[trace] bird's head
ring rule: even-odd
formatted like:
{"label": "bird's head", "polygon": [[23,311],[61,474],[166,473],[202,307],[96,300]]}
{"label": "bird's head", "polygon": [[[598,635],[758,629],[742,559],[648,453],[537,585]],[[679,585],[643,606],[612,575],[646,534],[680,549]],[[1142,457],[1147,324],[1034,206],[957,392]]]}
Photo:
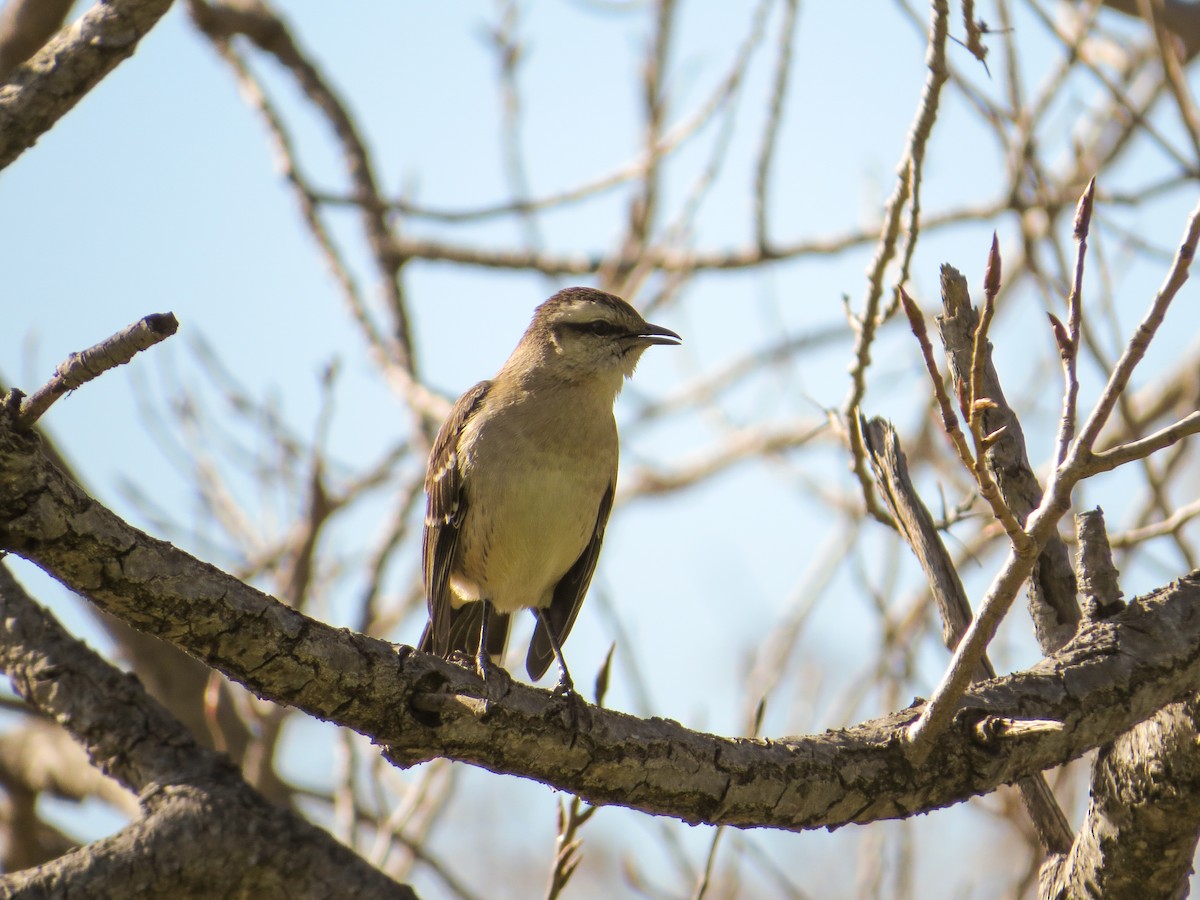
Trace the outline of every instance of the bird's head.
{"label": "bird's head", "polygon": [[561,290],[538,307],[523,343],[534,342],[540,346],[543,364],[549,364],[558,376],[572,380],[591,378],[604,379],[619,387],[621,377],[630,377],[643,351],[653,344],[675,345],[681,342],[679,335],[669,329],[649,323],[629,304],[617,296],[590,288],[574,287]]}

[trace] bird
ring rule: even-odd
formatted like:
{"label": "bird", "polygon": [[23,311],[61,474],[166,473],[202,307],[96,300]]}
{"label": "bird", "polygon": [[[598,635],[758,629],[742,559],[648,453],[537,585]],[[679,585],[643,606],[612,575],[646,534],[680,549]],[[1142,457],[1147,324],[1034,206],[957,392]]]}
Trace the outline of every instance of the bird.
{"label": "bird", "polygon": [[458,651],[473,660],[486,685],[494,664],[502,664],[512,615],[529,607],[537,621],[526,658],[526,671],[534,683],[541,679],[553,659],[558,665],[557,693],[575,693],[562,651],[592,579],[613,502],[618,466],[618,434],[613,412],[616,397],[648,346],[681,344],[682,338],[670,329],[646,322],[634,307],[616,295],[588,287],[571,287],[560,290],[536,308],[529,327],[495,378],[478,383],[459,398],[434,439],[425,477],[427,503],[422,542],[423,578],[430,616],[418,648],[448,659]]}

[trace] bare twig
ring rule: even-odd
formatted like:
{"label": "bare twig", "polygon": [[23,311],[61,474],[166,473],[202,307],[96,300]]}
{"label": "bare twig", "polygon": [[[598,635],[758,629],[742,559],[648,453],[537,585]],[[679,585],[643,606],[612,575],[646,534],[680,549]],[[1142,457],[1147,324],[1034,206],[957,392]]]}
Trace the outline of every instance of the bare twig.
{"label": "bare twig", "polygon": [[1078,389],[1078,356],[1082,315],[1082,283],[1088,236],[1092,217],[1095,194],[1095,181],[1093,177],[1079,201],[1075,215],[1073,233],[1077,246],[1076,260],[1072,285],[1068,298],[1068,319],[1065,329],[1051,314],[1051,320],[1056,326],[1056,336],[1064,373],[1064,397],[1056,444],[1055,465],[1060,465],[1065,461],[1070,443],[1074,438]]}
{"label": "bare twig", "polygon": [[[1002,524],[1016,547],[1027,541],[1024,531],[1007,504],[995,480],[984,461],[984,454],[994,437],[982,433],[981,414],[988,401],[984,398],[968,400],[963,411],[967,418],[974,439],[975,449],[973,453],[959,424],[935,361],[921,310],[903,288],[899,288],[901,301],[913,332],[919,343],[926,369],[929,374],[944,428],[962,463],[974,476],[980,495],[989,505],[996,520]],[[986,342],[985,320],[981,320],[975,332],[977,341],[973,357],[982,366],[984,355],[982,347]],[[973,367],[971,379],[974,384],[982,384],[983,378],[982,370],[977,374]],[[965,390],[975,392],[974,386]]]}
{"label": "bare twig", "polygon": [[1163,9],[1162,0],[1137,0],[1138,11],[1150,26],[1155,38],[1165,79],[1178,107],[1183,124],[1191,141],[1194,154],[1193,169],[1200,165],[1200,117],[1191,94],[1180,58],[1181,43],[1168,27],[1161,14]]}
{"label": "bare twig", "polygon": [[1086,477],[1111,470],[1131,461],[1145,458],[1158,451],[1177,443],[1184,438],[1200,432],[1200,410],[1144,438],[1111,448],[1107,450],[1090,454],[1081,467]]}
{"label": "bare twig", "polygon": [[799,7],[799,0],[785,0],[784,18],[779,28],[779,48],[769,106],[768,117],[760,143],[754,183],[754,217],[756,242],[761,249],[769,246],[767,200],[772,168],[778,142],[778,135],[792,67],[792,52],[795,39],[795,25]]}
{"label": "bare twig", "polygon": [[968,408],[963,411],[975,432],[982,427],[981,417],[982,411],[980,404],[986,400],[982,393],[984,373],[987,360],[988,333],[995,309],[995,299],[1002,281],[1001,266],[997,235],[994,231],[984,281],[985,303],[974,332],[971,360]]}
{"label": "bare twig", "polygon": [[138,44],[170,6],[170,0],[109,0],[97,4],[69,27],[62,30],[23,66],[14,71],[0,96],[0,171],[30,147],[117,65],[133,54]]}
{"label": "bare twig", "polygon": [[857,428],[857,412],[866,393],[866,374],[871,362],[871,347],[879,324],[884,274],[894,255],[900,235],[903,209],[919,188],[920,170],[926,145],[936,119],[941,89],[948,77],[945,62],[945,47],[948,36],[949,10],[947,0],[933,0],[926,61],[929,71],[900,166],[900,173],[895,189],[887,202],[882,233],[868,273],[868,288],[861,312],[856,317],[859,325],[851,374],[851,388],[842,408],[853,459],[853,470],[858,481],[866,507],[871,514],[886,521],[886,516],[875,498],[861,435]]}
{"label": "bare twig", "polygon": [[1124,549],[1155,538],[1174,534],[1185,525],[1200,515],[1200,499],[1179,507],[1166,519],[1138,528],[1130,529],[1113,536],[1109,541],[1114,549]]}
{"label": "bare twig", "polygon": [[218,45],[227,44],[236,35],[244,35],[273,57],[290,72],[311,103],[323,114],[340,144],[347,172],[360,203],[364,228],[375,266],[381,294],[391,317],[392,348],[396,363],[410,375],[415,374],[415,360],[410,326],[399,273],[402,259],[394,254],[395,237],[386,216],[385,205],[379,194],[372,161],[357,126],[343,102],[316,65],[294,39],[286,23],[262,0],[234,6],[202,0],[191,0],[189,8],[198,26]]}
{"label": "bare twig", "polygon": [[974,10],[974,0],[962,0],[962,15],[966,39],[963,44],[973,56],[983,64],[986,70],[986,59],[989,49],[982,43],[982,38],[985,32],[980,22],[975,19]]}
{"label": "bare twig", "polygon": [[[903,536],[913,551],[926,575],[942,624],[943,643],[952,652],[970,625],[972,616],[965,590],[952,561],[936,530],[932,517],[914,489],[909,475],[907,462],[894,429],[883,419],[873,419],[862,427],[871,461],[881,492]],[[1066,818],[1041,774],[1022,779],[1018,784],[1025,805],[1038,833],[1042,846],[1049,852],[1065,853],[1072,844],[1072,834]],[[975,676],[979,681],[996,675],[985,652]]]}
{"label": "bare twig", "polygon": [[957,649],[949,667],[924,709],[920,718],[908,731],[915,758],[922,759],[928,753],[930,743],[945,727],[996,629],[1014,600],[1021,584],[1030,575],[1040,549],[1055,531],[1058,521],[1069,509],[1071,492],[1078,481],[1087,476],[1094,443],[1137,365],[1144,356],[1172,301],[1187,278],[1200,236],[1200,208],[1199,204],[1190,216],[1172,267],[1142,322],[1124,349],[1099,400],[1085,423],[1066,460],[1053,472],[1042,501],[1025,525],[1030,542],[1023,547],[1015,545],[990,587],[969,630]]}
{"label": "bare twig", "polygon": [[179,324],[172,312],[149,315],[90,348],[71,355],[56,368],[55,375],[41,388],[21,403],[18,426],[25,429],[32,427],[57,399],[96,378],[108,370],[129,362],[136,353],[149,348],[176,333]]}
{"label": "bare twig", "polygon": [[[980,344],[976,353],[977,312],[972,305],[965,278],[947,264],[941,270],[943,313],[937,322],[955,384],[967,385],[983,352],[987,357],[983,362],[981,391],[985,408],[972,411],[979,416],[978,431],[988,437],[982,450],[984,465],[972,473],[978,485],[983,472],[982,489],[990,491],[993,479],[1003,502],[998,519],[1003,521],[1005,506],[1017,523],[1025,523],[1030,513],[1041,503],[1045,493],[1031,466],[1020,421],[1007,399],[991,357],[991,343]],[[1029,586],[1030,609],[1040,647],[1046,655],[1056,650],[1073,634],[1079,619],[1073,570],[1064,544],[1053,534],[1043,548]],[[963,416],[968,417],[973,413],[964,408]]]}
{"label": "bare twig", "polygon": [[901,286],[899,292],[903,308],[909,321],[911,329],[918,342],[924,364],[933,388],[936,402],[940,412],[943,427],[964,466],[969,470],[974,471],[976,466],[974,457],[961,428],[938,368],[921,309]]}
{"label": "bare twig", "polygon": [[[547,890],[546,900],[556,900],[561,894],[580,863],[582,842],[579,832],[595,813],[598,807],[586,805],[578,796],[572,796],[568,803],[559,802],[558,807],[555,861],[551,871],[550,883]],[[614,653],[616,646],[614,642],[609,648],[595,680],[595,702],[598,707],[603,707],[608,687]]]}

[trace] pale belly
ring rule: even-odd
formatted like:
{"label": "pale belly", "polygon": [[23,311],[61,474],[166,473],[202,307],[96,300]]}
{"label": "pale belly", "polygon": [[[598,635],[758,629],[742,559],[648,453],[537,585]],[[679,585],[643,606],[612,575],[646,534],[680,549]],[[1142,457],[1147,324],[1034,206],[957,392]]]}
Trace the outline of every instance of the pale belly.
{"label": "pale belly", "polygon": [[589,477],[582,476],[577,465],[555,465],[556,460],[542,459],[525,478],[491,480],[468,487],[468,510],[463,523],[451,576],[454,605],[486,598],[501,612],[513,612],[526,606],[548,607],[555,586],[580,556],[594,534],[599,507],[611,477],[602,467],[589,467]]}

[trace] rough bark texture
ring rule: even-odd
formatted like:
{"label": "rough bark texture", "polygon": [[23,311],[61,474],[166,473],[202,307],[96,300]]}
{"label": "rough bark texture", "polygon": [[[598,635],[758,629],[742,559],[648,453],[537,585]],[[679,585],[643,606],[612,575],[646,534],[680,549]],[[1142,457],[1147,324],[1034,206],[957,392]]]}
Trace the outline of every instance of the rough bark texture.
{"label": "rough bark texture", "polygon": [[[37,865],[60,856],[74,847],[76,842],[39,821],[37,805],[40,797],[45,795],[75,801],[91,796],[98,797],[130,817],[138,813],[136,798],[116,782],[106,777],[94,767],[80,745],[64,730],[45,718],[32,718],[25,723],[0,737],[0,786],[6,801],[3,807],[4,834],[0,841],[3,855],[0,859],[0,871],[11,872]],[[8,575],[0,571],[0,583]]]}
{"label": "rough bark texture", "polygon": [[[1194,694],[1184,702],[1167,707],[1100,750],[1092,770],[1090,806],[1069,853],[1049,858],[1041,873],[1041,896],[1062,900],[1082,896],[1133,898],[1186,896],[1200,827],[1200,739],[1195,718],[1200,702]],[[1076,518],[1080,544],[1077,568],[1087,621],[1117,616],[1124,605],[1100,509],[1080,513]]]}
{"label": "rough bark texture", "polygon": [[9,0],[0,9],[0,79],[6,79],[11,72],[41,47],[61,26],[74,0]]}
{"label": "rough bark texture", "polygon": [[129,676],[125,675],[66,633],[50,614],[29,598],[4,565],[0,565],[0,663],[23,698],[66,728],[87,751],[94,764],[138,794],[144,815],[118,834],[66,854],[42,866],[0,877],[0,896],[117,898],[157,896],[250,896],[265,897],[412,896],[407,891],[299,816],[272,804],[247,784],[226,757],[202,746]]}
{"label": "rough bark texture", "polygon": [[[997,404],[983,413],[984,433],[1004,432],[985,454],[985,459],[1007,504],[1019,522],[1024,523],[1041,502],[1043,490],[1029,462],[1023,433],[1018,419],[1007,403],[991,358],[991,344],[985,344],[984,382],[978,394]],[[1029,581],[1029,605],[1039,643],[1044,653],[1054,652],[1072,636],[1080,618],[1074,574],[1066,545],[1056,534],[1047,541]],[[944,314],[936,320],[947,354],[953,380],[965,384],[970,384],[971,360],[978,315],[971,303],[965,278],[953,267],[944,264],[941,275]]]}
{"label": "rough bark texture", "polygon": [[1051,861],[1042,871],[1040,896],[1057,900],[1090,897],[1136,900],[1187,896],[1200,819],[1200,755],[1195,751],[1200,738],[1197,720],[1200,702],[1195,697],[1168,707],[1101,750],[1092,769],[1092,800],[1071,854]]}
{"label": "rough bark texture", "polygon": [[0,169],[6,167],[79,102],[95,84],[133,53],[139,41],[169,8],[171,0],[108,0],[96,5],[77,21],[54,37],[27,63],[13,73],[8,83],[0,87]]}
{"label": "rough bark texture", "polygon": [[[1200,832],[1200,801],[1193,796],[1198,784],[1186,774],[1200,766],[1197,743],[1179,735],[1192,726],[1177,706],[1158,713],[1103,750],[1092,781],[1093,803],[1068,854],[1049,856],[1041,877],[1043,896],[1170,897],[1186,891],[1190,864]],[[1120,590],[1107,542],[1101,513],[1085,513],[1079,523],[1081,550],[1078,577],[1072,572],[1065,544],[1055,535],[1043,550],[1030,581],[1030,609],[1043,651],[1050,652],[1074,630],[1081,615],[1076,596],[1076,582],[1083,584],[1088,620],[1102,619],[1121,610]],[[1006,402],[990,357],[990,344],[982,394],[999,405],[984,412],[985,432],[1006,429],[986,459],[1010,508],[1022,522],[1041,499],[1042,489],[1029,465],[1020,424]],[[951,266],[942,266],[944,316],[938,322],[955,379],[969,379],[972,338],[978,319],[962,275]],[[1147,772],[1180,772],[1170,806],[1161,803],[1160,792],[1125,788],[1147,783]],[[1099,894],[1091,893],[1097,884],[1105,887]]]}
{"label": "rough bark texture", "polygon": [[[179,645],[264,696],[370,735],[403,765],[442,756],[546,782],[595,802],[622,805],[691,822],[802,829],[901,817],[951,804],[1077,757],[1193,691],[1200,682],[1200,576],[1190,576],[1134,603],[1117,618],[1090,626],[1064,649],[1027,672],[984,683],[968,693],[956,722],[921,768],[910,764],[901,732],[917,715],[913,708],[853,728],[784,740],[723,738],[694,732],[666,719],[643,720],[593,707],[572,712],[547,692],[515,684],[492,702],[480,701],[483,685],[475,674],[440,660],[309,619],[206,564],[127,525],[48,464],[33,437],[15,432],[0,422],[0,548],[23,555],[109,612]],[[996,717],[1055,720],[1062,727],[1018,738],[986,737]]]}
{"label": "rough bark texture", "polygon": [[[863,426],[863,436],[880,492],[901,532],[917,557],[929,581],[930,588],[942,622],[944,644],[953,652],[971,622],[972,614],[966,592],[929,512],[920,499],[911,481],[905,456],[900,447],[898,435],[889,423],[881,419],[874,419]],[[1017,786],[1044,849],[1050,852],[1065,853],[1072,845],[1072,833],[1065,816],[1041,772],[1019,779]],[[974,680],[981,681],[995,676],[994,668],[985,654]]]}

